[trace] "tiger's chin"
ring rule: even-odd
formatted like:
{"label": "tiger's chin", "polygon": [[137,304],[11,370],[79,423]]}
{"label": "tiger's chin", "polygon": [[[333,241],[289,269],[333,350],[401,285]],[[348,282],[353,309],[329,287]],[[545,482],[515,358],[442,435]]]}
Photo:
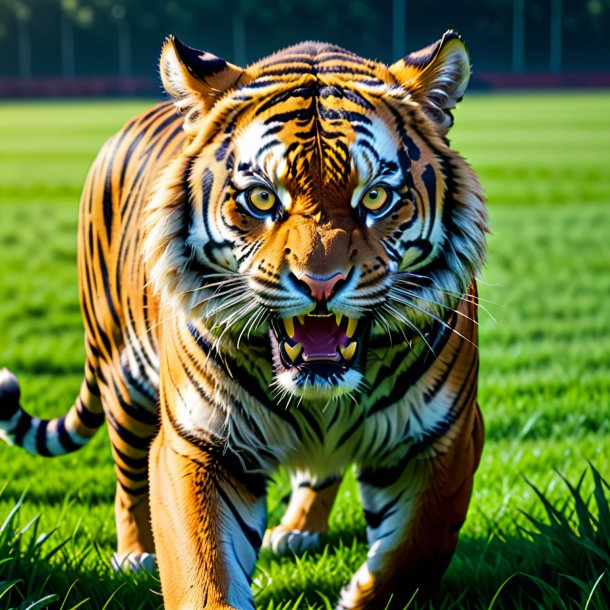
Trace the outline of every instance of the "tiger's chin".
{"label": "tiger's chin", "polygon": [[318,401],[334,399],[357,391],[364,380],[364,367],[371,323],[364,319],[356,320],[337,314],[312,315],[308,314],[287,318],[277,318],[271,321],[269,332],[273,357],[276,385],[281,392],[313,401]]}

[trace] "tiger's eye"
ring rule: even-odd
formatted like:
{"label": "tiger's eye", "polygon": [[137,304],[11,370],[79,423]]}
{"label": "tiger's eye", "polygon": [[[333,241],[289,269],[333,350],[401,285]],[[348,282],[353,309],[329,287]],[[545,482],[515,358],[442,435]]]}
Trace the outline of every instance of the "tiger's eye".
{"label": "tiger's eye", "polygon": [[361,199],[361,204],[369,211],[375,212],[381,210],[387,202],[389,198],[389,194],[387,189],[381,186],[377,186],[368,190]]}
{"label": "tiger's eye", "polygon": [[249,204],[257,211],[266,212],[270,211],[275,205],[277,198],[275,194],[269,189],[262,187],[254,187],[249,191],[247,196]]}

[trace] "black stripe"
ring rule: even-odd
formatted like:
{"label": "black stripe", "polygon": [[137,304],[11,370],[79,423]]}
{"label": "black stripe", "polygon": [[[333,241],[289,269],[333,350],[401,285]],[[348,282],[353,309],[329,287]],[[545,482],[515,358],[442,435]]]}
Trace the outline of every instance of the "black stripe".
{"label": "black stripe", "polygon": [[[148,399],[152,405],[155,405],[158,397],[157,392],[153,393],[149,387],[145,384],[146,376],[141,360],[140,355],[134,351],[133,353],[137,363],[138,363],[138,377],[136,378],[129,367],[122,367],[122,372],[126,382],[131,386],[136,389]],[[148,413],[152,412],[141,405],[138,405],[138,408]],[[151,419],[143,423],[155,423]],[[135,350],[135,346],[131,349]]]}
{"label": "black stripe", "polygon": [[338,442],[336,446],[337,450],[340,447],[358,430],[365,419],[365,416],[362,412],[352,425],[341,437]]}
{"label": "black stripe", "polygon": [[8,387],[5,385],[0,385],[0,421],[8,421],[19,411],[20,407],[19,400],[20,402],[20,391],[19,386],[11,382]]}
{"label": "black stripe", "polygon": [[100,397],[100,393],[99,388],[96,381],[92,381],[86,377],[85,380],[87,388],[90,394],[96,397]]}
{"label": "black stripe", "polygon": [[413,161],[419,160],[421,156],[421,151],[407,133],[404,124],[402,114],[391,105],[387,100],[383,100],[385,105],[393,116],[395,125],[399,136],[404,146],[406,147],[409,158]]}
{"label": "black stripe", "polygon": [[372,529],[378,529],[384,520],[396,513],[396,506],[399,500],[402,496],[404,492],[400,492],[396,497],[385,504],[382,508],[375,512],[365,509],[363,511],[367,526]]}
{"label": "black stripe", "polygon": [[304,481],[298,484],[298,488],[306,488],[310,489],[315,492],[319,492],[341,481],[342,477],[338,476],[332,476],[314,485],[309,481]]}
{"label": "black stripe", "polygon": [[243,533],[257,554],[262,544],[262,537],[257,531],[246,523],[239,512],[233,504],[227,494],[222,487],[221,483],[216,476],[213,479],[215,487],[219,495],[228,507]]}
{"label": "black stripe", "polygon": [[105,417],[103,412],[94,412],[88,409],[80,397],[77,399],[76,412],[80,420],[86,427],[95,429],[100,427],[103,424]]}
{"label": "black stripe", "polygon": [[449,362],[445,365],[446,367],[442,374],[434,382],[423,394],[423,399],[425,403],[429,403],[440,390],[450,376],[453,370],[453,368],[460,354],[461,349],[461,345],[456,347]]}
{"label": "black stripe", "polygon": [[253,397],[279,417],[295,427],[295,418],[283,408],[269,400],[269,396],[265,393],[258,379],[250,374],[248,370],[240,366],[238,362],[226,355],[223,355],[223,362],[227,364],[224,368],[216,357],[212,350],[210,345],[191,322],[187,326],[192,337],[208,359],[212,360],[214,364],[225,371],[230,370],[235,372],[232,376],[240,380],[240,385]]}
{"label": "black stripe", "polygon": [[40,420],[39,426],[36,432],[36,450],[39,455],[47,457],[51,457],[53,455],[48,448],[46,435],[47,433],[47,428],[49,424],[49,420]]}
{"label": "black stripe", "polygon": [[[123,411],[130,418],[141,424],[151,426],[156,426],[158,422],[158,417],[156,412],[149,411],[133,400],[126,400],[123,396],[115,380],[114,379],[113,384],[114,392]],[[125,373],[125,368],[121,367],[123,374]]]}
{"label": "black stripe", "polygon": [[170,102],[165,102],[153,107],[144,114],[139,117],[137,121],[131,122],[123,132],[115,148],[118,150],[125,137],[133,128],[137,128],[137,134],[133,139],[127,151],[123,165],[121,169],[120,184],[120,190],[123,191],[124,180],[128,162],[133,154],[138,143],[142,137],[146,129],[156,120],[158,115],[171,110],[174,118],[177,118],[176,112],[173,106]]}
{"label": "black stripe", "polygon": [[286,76],[291,75],[312,74],[312,67],[307,64],[303,64],[303,67],[299,67],[293,64],[283,67],[277,68],[270,70],[265,69],[264,75],[265,77],[270,76]]}
{"label": "black stripe", "polygon": [[337,49],[338,50],[326,51],[319,51],[317,54],[318,63],[329,62],[335,60],[343,62],[348,71],[350,68],[349,64],[357,66],[363,65],[368,66],[370,62],[348,51],[344,51]]}
{"label": "black stripe", "polygon": [[104,184],[103,198],[102,200],[103,208],[104,224],[106,231],[107,240],[110,244],[112,235],[113,208],[112,185],[113,157],[108,154],[109,161],[109,165],[107,169]]}
{"label": "black stripe", "polygon": [[371,143],[366,140],[361,138],[357,140],[357,144],[368,151],[373,157],[375,161],[379,162],[380,156],[377,150]]}
{"label": "black stripe", "polygon": [[380,400],[374,404],[367,414],[369,416],[382,410],[394,404],[404,396],[412,385],[428,370],[435,360],[435,354],[441,351],[449,339],[453,331],[452,325],[452,319],[449,320],[443,324],[436,322],[433,326],[429,336],[435,337],[430,346],[426,345],[414,363],[400,376],[395,381],[394,387],[388,396],[380,398]]}
{"label": "black stripe", "polygon": [[29,430],[31,426],[32,417],[28,414],[26,412],[22,411],[16,425],[9,433],[12,437],[16,445],[23,446],[23,439],[25,435]]}
{"label": "black stripe", "polygon": [[357,476],[358,482],[362,484],[380,489],[389,487],[398,481],[412,457],[408,451],[405,457],[392,466],[376,468],[371,467],[363,469]]}
{"label": "black stripe", "polygon": [[152,439],[154,435],[154,433],[149,436],[143,437],[138,436],[121,425],[116,419],[110,410],[107,413],[106,417],[109,424],[116,433],[127,445],[140,450],[148,450]]}
{"label": "black stripe", "polygon": [[227,153],[229,147],[232,141],[231,135],[227,136],[216,150],[215,153],[215,158],[219,163],[224,159]]}
{"label": "black stripe", "polygon": [[[370,77],[374,79],[375,75],[371,69],[362,68],[358,68],[342,66],[326,66],[322,65],[318,67],[318,72],[322,74],[327,73],[343,73],[350,76],[353,75],[365,76]],[[380,85],[383,83],[377,80],[372,80],[376,85]]]}
{"label": "black stripe", "polygon": [[401,242],[405,252],[411,248],[416,248],[420,250],[420,252],[418,256],[410,262],[410,265],[415,266],[421,262],[425,261],[431,254],[433,247],[431,242],[427,239],[421,238],[410,240],[405,240]]}
{"label": "black stripe", "polygon": [[167,151],[167,145],[175,140],[179,136],[185,136],[184,131],[183,124],[181,121],[168,135],[164,141],[160,141],[157,153],[155,158],[158,159]]}
{"label": "black stripe", "polygon": [[73,441],[66,429],[65,424],[65,416],[57,419],[57,426],[58,438],[60,443],[64,449],[66,453],[74,452],[83,446]]}
{"label": "black stripe", "polygon": [[312,53],[316,52],[305,48],[300,54],[297,50],[291,50],[290,54],[279,53],[276,55],[266,59],[261,62],[263,67],[274,66],[289,65],[295,63],[300,63],[313,67],[313,60]]}
{"label": "black stripe", "polygon": [[305,124],[308,124],[312,117],[310,106],[305,108],[299,108],[281,113],[277,113],[268,118],[265,122],[265,125],[270,125],[276,123],[286,123],[292,121],[299,121]]}
{"label": "black stripe", "polygon": [[[244,89],[247,92],[248,89],[257,89],[272,86],[282,82],[281,80],[273,79],[269,79],[265,80],[257,80],[249,83],[241,87],[236,91],[244,93]],[[264,79],[266,75],[262,75],[260,79]],[[246,97],[245,100],[251,99],[250,97]]]}
{"label": "black stripe", "polygon": [[430,217],[429,220],[429,227],[425,238],[429,239],[431,233],[434,227],[436,212],[436,178],[434,170],[431,164],[428,164],[421,175],[421,177],[427,192],[429,205],[428,208]]}
{"label": "black stripe", "polygon": [[117,476],[117,481],[124,492],[125,491],[129,495],[138,497],[143,495],[148,492],[148,484],[138,488],[132,488],[127,485],[121,481],[121,478]]}
{"label": "black stripe", "polygon": [[[411,446],[405,459],[411,460],[419,453],[426,448],[432,443],[441,438],[448,432],[464,411],[471,403],[477,390],[477,384],[478,358],[475,358],[473,365],[469,371],[467,381],[461,388],[459,394],[456,398],[449,412],[444,419],[428,432],[419,440]],[[466,387],[468,390],[466,400],[460,401]],[[457,403],[461,405],[459,411],[452,411]],[[472,374],[474,370],[474,375],[468,384],[468,379]]]}
{"label": "black stripe", "polygon": [[113,444],[112,447],[113,451],[124,464],[128,467],[134,470],[141,470],[147,468],[148,462],[148,454],[142,457],[137,458],[129,456],[122,452],[117,446]]}
{"label": "black stripe", "polygon": [[[145,349],[142,341],[140,341],[138,345],[141,349],[137,351],[134,345],[132,349],[139,367],[139,372],[143,378],[147,378],[143,366],[144,364],[155,371],[158,367],[158,365],[154,364],[148,356]],[[127,306],[127,316],[131,326],[135,333],[137,326],[132,305],[131,299],[128,299]],[[142,309],[146,317],[148,314],[148,292],[143,288],[142,297]],[[153,401],[157,401],[157,395],[151,397]],[[137,383],[137,387],[143,386],[142,382]],[[146,325],[146,328],[150,328],[150,325]],[[146,391],[142,391],[146,395],[148,395]]]}
{"label": "black stripe", "polygon": [[[124,157],[120,175],[119,186],[121,193],[123,190],[124,182],[126,173],[129,163],[136,149],[144,135],[144,130],[142,127],[142,122],[139,122],[137,126],[137,131],[135,137],[133,137]],[[115,148],[116,151],[122,142],[126,134],[126,132],[122,134],[120,139]]]}
{"label": "black stripe", "polygon": [[98,237],[98,257],[100,268],[100,273],[102,277],[106,299],[111,315],[116,326],[120,328],[122,325],[116,310],[115,307],[111,289],[109,282],[108,268],[107,268],[101,241]]}
{"label": "black stripe", "polygon": [[148,480],[148,471],[147,467],[144,468],[137,472],[125,469],[116,462],[115,461],[115,466],[122,475],[126,478],[136,483]]}
{"label": "black stripe", "polygon": [[303,410],[298,410],[298,414],[305,420],[312,434],[315,435],[315,440],[321,441],[326,437],[317,419],[306,409],[301,409]]}
{"label": "black stripe", "polygon": [[343,89],[342,92],[343,96],[353,103],[359,105],[367,110],[371,111],[375,111],[375,106],[369,101],[360,93],[356,91],[349,89]]}
{"label": "black stripe", "polygon": [[112,345],[107,335],[98,323],[96,319],[94,324],[89,312],[94,312],[93,294],[97,294],[97,290],[91,276],[93,272],[91,264],[87,264],[86,266],[87,280],[87,286],[88,290],[86,296],[86,300],[89,301],[82,309],[87,323],[87,328],[93,332],[97,332],[106,351],[106,355],[109,361],[113,353]]}
{"label": "black stripe", "polygon": [[[209,210],[211,193],[214,182],[214,173],[207,167],[203,174],[201,181],[202,191],[201,190],[202,200],[202,213],[206,234],[206,243],[208,243],[211,238],[212,232],[210,227],[208,214]],[[189,162],[185,176],[185,183],[188,184],[188,178],[195,160],[191,159]],[[188,221],[190,224],[190,217]]]}

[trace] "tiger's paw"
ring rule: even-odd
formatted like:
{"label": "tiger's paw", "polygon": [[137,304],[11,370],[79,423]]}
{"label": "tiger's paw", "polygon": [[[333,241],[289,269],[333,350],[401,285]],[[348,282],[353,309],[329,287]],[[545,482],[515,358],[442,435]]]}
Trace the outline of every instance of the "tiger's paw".
{"label": "tiger's paw", "polygon": [[156,569],[156,555],[144,552],[135,551],[124,555],[119,555],[118,553],[114,553],[111,559],[111,567],[116,572],[132,572],[137,573],[141,571],[151,573]]}
{"label": "tiger's paw", "polygon": [[340,594],[340,598],[334,610],[363,610],[366,608],[387,608],[389,600],[384,600],[382,604],[379,599],[375,603],[375,578],[370,573],[366,564],[365,564],[354,574],[350,582],[343,586]]}
{"label": "tiger's paw", "polygon": [[318,551],[321,545],[321,536],[319,532],[307,531],[287,528],[281,525],[277,527],[267,530],[263,541],[263,548],[269,550],[274,554],[280,556],[291,554],[300,555],[308,551]]}

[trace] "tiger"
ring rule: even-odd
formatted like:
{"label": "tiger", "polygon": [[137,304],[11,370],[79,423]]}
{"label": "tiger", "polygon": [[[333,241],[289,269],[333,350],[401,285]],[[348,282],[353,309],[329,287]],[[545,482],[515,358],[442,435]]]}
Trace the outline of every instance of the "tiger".
{"label": "tiger", "polygon": [[[400,607],[417,590],[422,596],[436,591],[452,556],[465,518],[485,436],[478,402],[477,278],[486,259],[488,220],[482,188],[471,166],[448,142],[453,110],[464,95],[471,74],[467,47],[459,34],[450,29],[436,42],[389,65],[363,58],[334,44],[309,41],[293,45],[242,68],[169,36],[160,55],[160,75],[169,98],[132,119],[104,144],[88,174],[81,199],[78,229],[79,294],[85,329],[84,378],[77,398],[65,415],[48,421],[29,415],[21,406],[19,382],[7,368],[0,373],[0,424],[4,439],[37,455],[56,456],[80,449],[106,421],[116,474],[115,514],[118,546],[112,560],[115,569],[158,569],[165,609],[252,609],[251,577],[262,546],[276,554],[312,552],[323,542],[333,504],[346,469],[354,468],[366,524],[368,551],[366,560],[338,593],[337,609]],[[266,490],[279,465],[290,473],[292,492],[280,524],[267,530]]]}

